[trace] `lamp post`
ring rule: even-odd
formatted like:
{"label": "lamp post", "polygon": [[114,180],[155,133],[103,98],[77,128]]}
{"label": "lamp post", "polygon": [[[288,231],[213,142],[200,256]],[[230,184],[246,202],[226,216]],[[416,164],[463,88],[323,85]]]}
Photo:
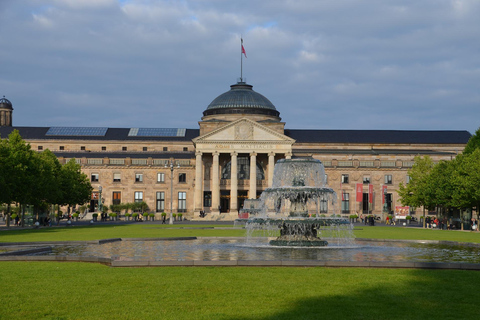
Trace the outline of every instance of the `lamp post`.
{"label": "lamp post", "polygon": [[[169,224],[173,224],[173,178],[174,166],[174,162],[173,160],[169,160],[165,165],[165,169],[169,167],[171,172],[170,178],[171,182],[170,187],[171,194],[170,197],[170,213]],[[180,166],[178,163],[177,168],[181,167]]]}
{"label": "lamp post", "polygon": [[102,205],[102,186],[99,186],[99,195],[98,210],[102,213],[103,213],[102,208],[103,210]]}

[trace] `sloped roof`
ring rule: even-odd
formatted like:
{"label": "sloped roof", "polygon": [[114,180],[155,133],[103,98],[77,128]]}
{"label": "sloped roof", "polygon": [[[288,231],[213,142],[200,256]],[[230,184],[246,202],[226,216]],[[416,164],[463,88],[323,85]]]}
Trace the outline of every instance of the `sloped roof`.
{"label": "sloped roof", "polygon": [[336,143],[340,144],[347,143],[355,143],[366,144],[370,143],[393,144],[466,144],[472,135],[467,131],[436,131],[398,130],[309,130],[285,129],[285,135],[295,139],[297,143]]}

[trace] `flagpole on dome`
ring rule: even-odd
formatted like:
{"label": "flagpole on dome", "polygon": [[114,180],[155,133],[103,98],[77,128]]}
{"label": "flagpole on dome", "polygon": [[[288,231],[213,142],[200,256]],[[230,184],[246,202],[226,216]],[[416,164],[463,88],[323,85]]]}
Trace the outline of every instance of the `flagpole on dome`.
{"label": "flagpole on dome", "polygon": [[247,59],[245,48],[244,50],[243,43],[243,37],[241,37],[241,73],[240,82],[243,82],[243,56],[244,54]]}

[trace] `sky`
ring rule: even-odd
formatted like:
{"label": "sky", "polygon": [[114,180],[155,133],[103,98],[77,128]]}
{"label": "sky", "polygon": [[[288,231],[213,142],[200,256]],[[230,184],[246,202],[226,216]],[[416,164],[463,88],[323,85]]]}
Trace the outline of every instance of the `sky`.
{"label": "sky", "polygon": [[48,126],[175,128],[197,129],[203,113],[212,100],[235,84],[241,75],[241,37],[247,57],[243,57],[243,79],[275,105],[287,129],[466,130],[473,134],[480,126],[480,1],[474,0],[230,0],[0,0],[0,97],[4,96],[13,103],[13,126]]}

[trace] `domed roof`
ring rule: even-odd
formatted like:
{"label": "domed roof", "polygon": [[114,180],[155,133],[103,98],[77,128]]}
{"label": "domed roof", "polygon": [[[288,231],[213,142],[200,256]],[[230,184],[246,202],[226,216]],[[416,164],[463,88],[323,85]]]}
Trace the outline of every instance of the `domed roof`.
{"label": "domed roof", "polygon": [[5,98],[5,96],[3,96],[3,98],[0,99],[0,108],[9,109],[13,110],[12,104],[9,100]]}
{"label": "domed roof", "polygon": [[231,114],[235,113],[254,114],[261,114],[270,115],[278,117],[279,113],[271,102],[264,96],[252,90],[253,86],[243,82],[238,82],[238,83],[230,86],[230,90],[220,95],[212,101],[204,112],[204,116],[216,114]]}

